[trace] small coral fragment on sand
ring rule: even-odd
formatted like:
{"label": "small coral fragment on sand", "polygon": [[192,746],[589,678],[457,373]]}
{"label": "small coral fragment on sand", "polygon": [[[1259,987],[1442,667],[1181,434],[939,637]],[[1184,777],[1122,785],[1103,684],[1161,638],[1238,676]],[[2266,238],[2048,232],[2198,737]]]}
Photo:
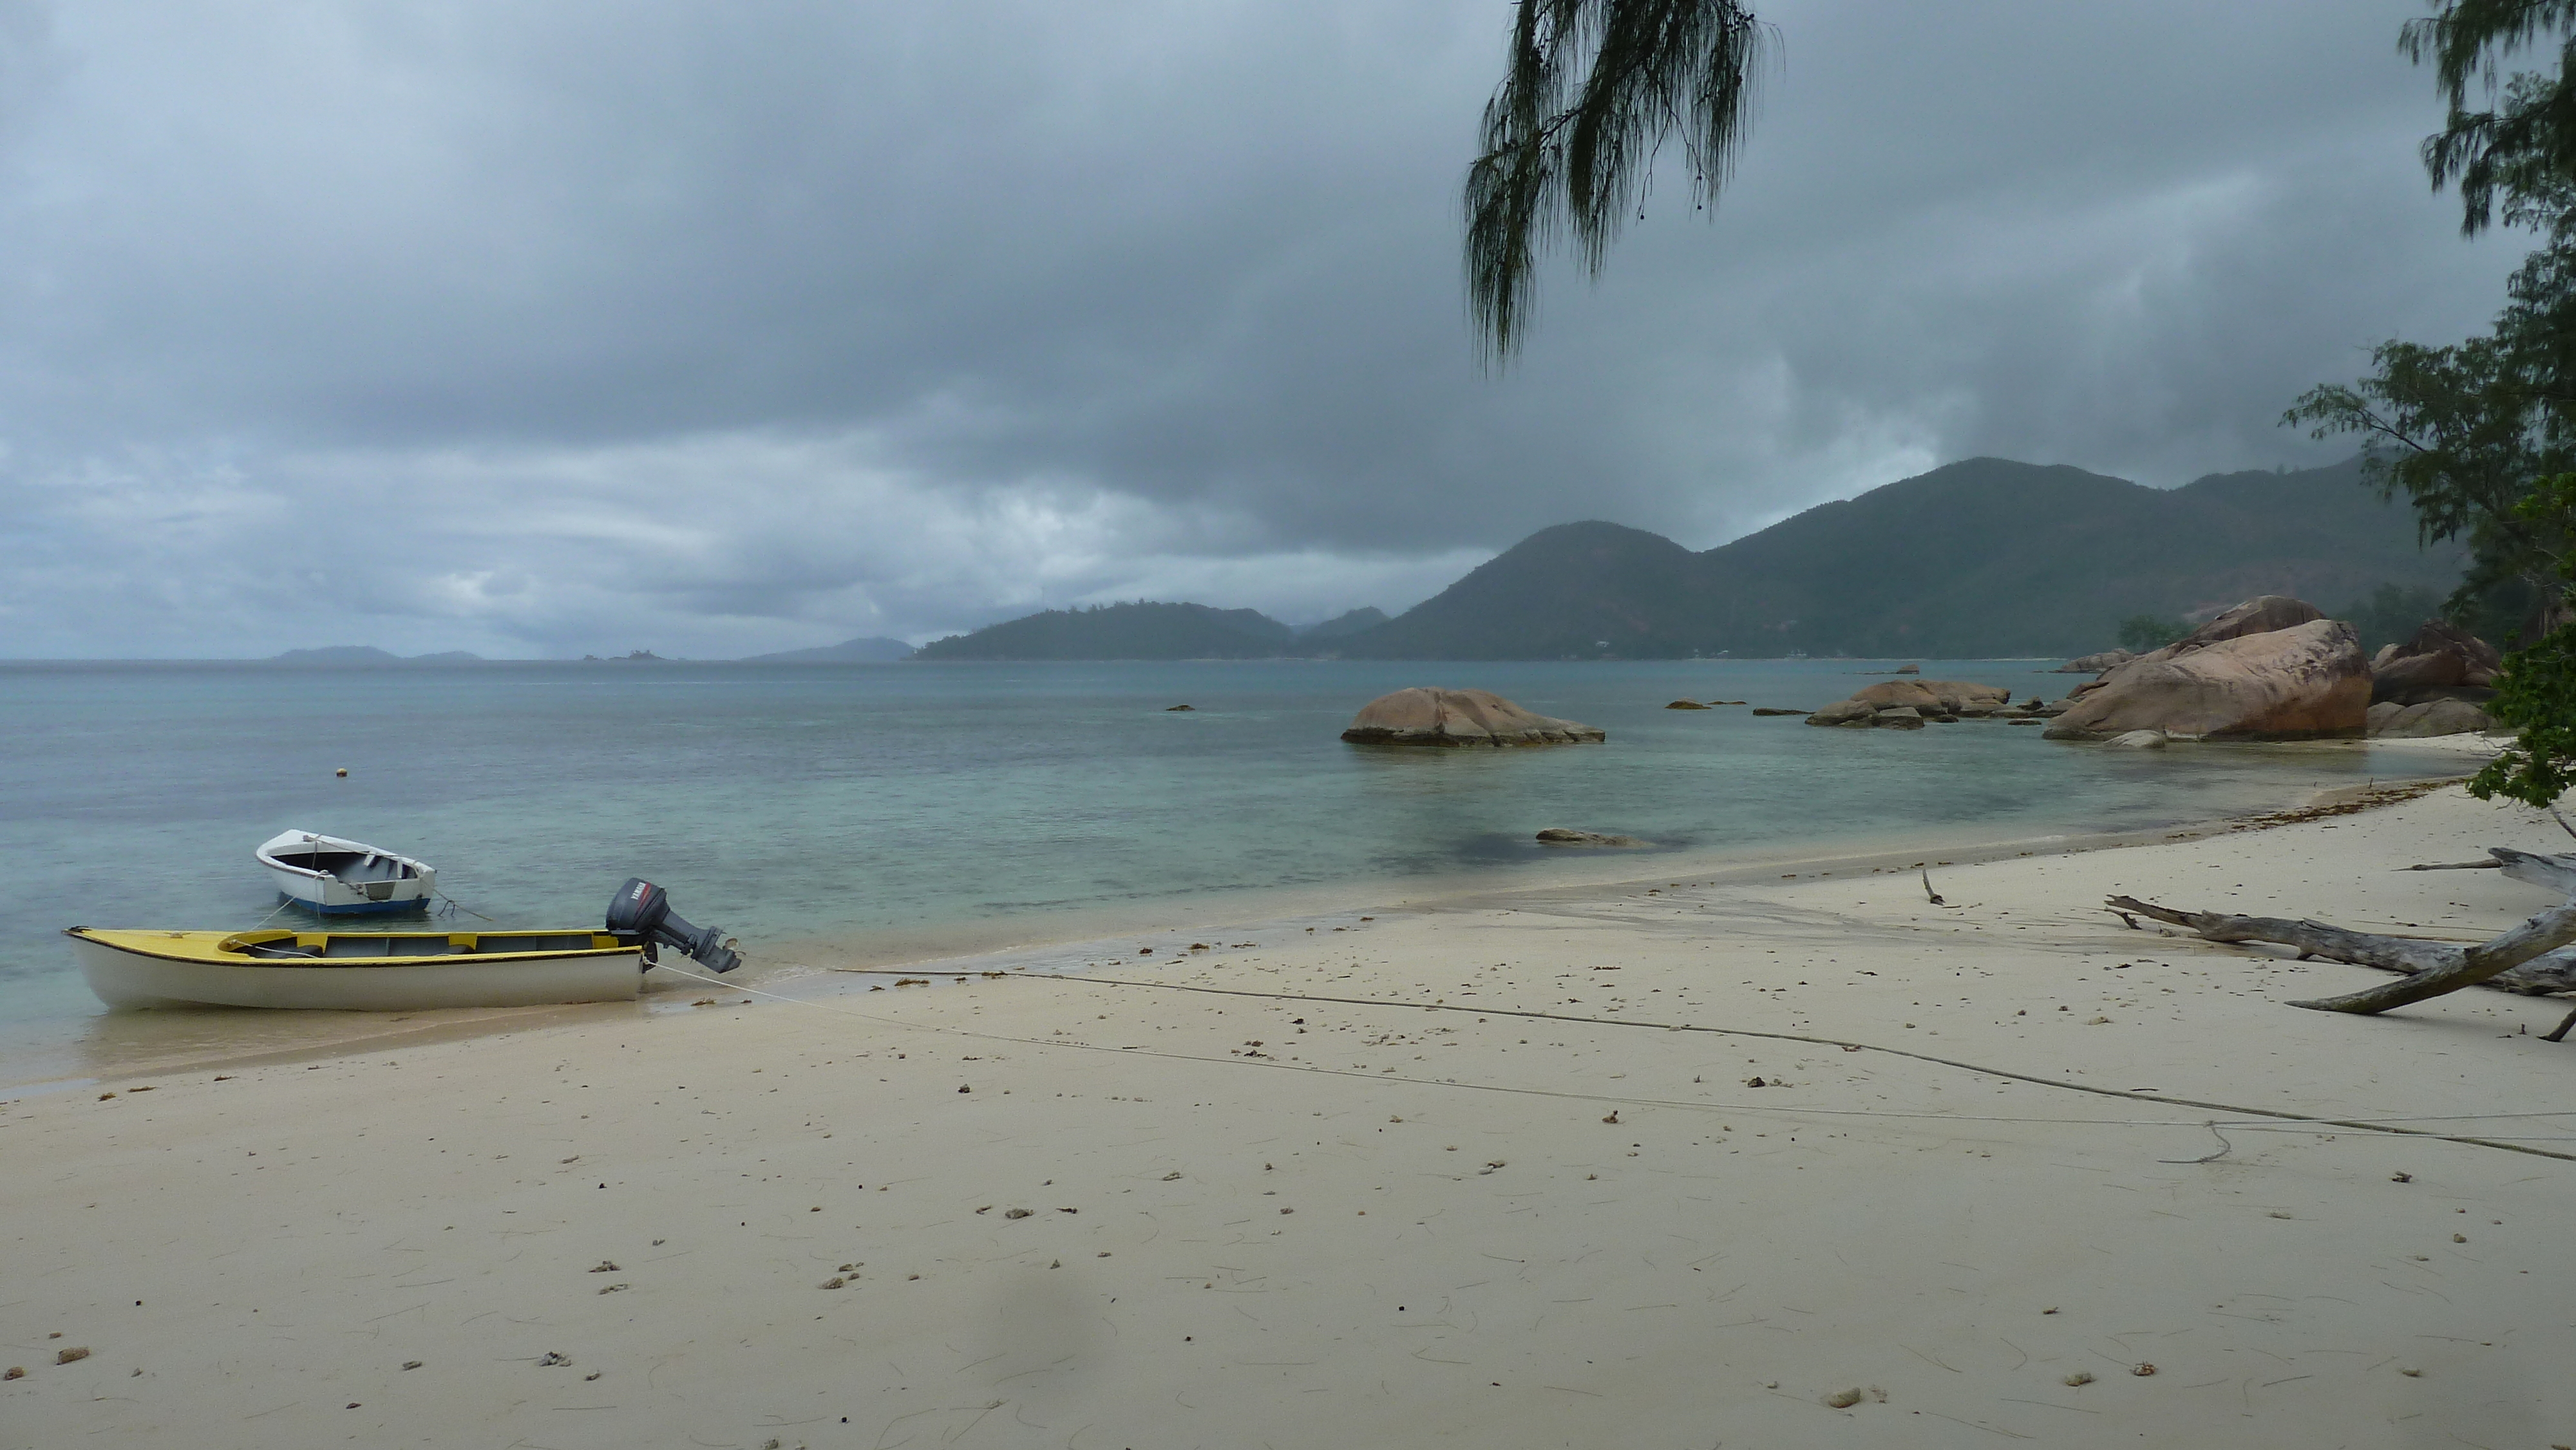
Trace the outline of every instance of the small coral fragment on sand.
{"label": "small coral fragment on sand", "polygon": [[1862,1389],[1855,1387],[1830,1393],[1822,1397],[1822,1403],[1832,1408],[1847,1408],[1857,1404],[1866,1396]]}

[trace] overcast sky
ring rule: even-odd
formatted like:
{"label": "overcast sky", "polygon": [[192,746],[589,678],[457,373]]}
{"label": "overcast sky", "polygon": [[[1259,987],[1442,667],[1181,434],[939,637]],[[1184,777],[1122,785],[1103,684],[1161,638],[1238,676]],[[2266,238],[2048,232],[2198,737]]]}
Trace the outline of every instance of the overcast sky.
{"label": "overcast sky", "polygon": [[1049,606],[1143,597],[1254,607],[1300,622],[1368,603],[1401,610],[1536,527],[1593,516],[1709,547],[1805,508],[1980,453],[2077,466],[2166,486],[2213,471],[2342,457],[2273,422],[2299,390],[2356,376],[2375,340],[2449,341],[2486,325],[2523,239],[2465,241],[2414,157],[2440,113],[2430,80],[2393,50],[2412,0],[1770,0],[1779,42],[1741,173],[1712,221],[1668,182],[1595,284],[1552,270],[1527,354],[1505,375],[1483,372],[1464,317],[1456,197],[1510,17],[1510,0],[765,0],[751,5],[642,0],[0,0],[0,656],[243,656],[339,642],[517,657],[619,651],[719,657],[883,634],[919,640]]}

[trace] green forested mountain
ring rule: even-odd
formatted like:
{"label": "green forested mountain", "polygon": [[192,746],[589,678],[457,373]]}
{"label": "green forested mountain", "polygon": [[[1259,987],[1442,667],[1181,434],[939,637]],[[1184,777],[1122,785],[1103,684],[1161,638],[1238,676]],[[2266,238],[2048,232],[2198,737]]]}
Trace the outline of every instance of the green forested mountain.
{"label": "green forested mountain", "polygon": [[1080,609],[1046,611],[924,645],[911,657],[918,660],[1066,660],[1262,658],[1295,653],[1293,632],[1286,626],[1251,609],[1221,610],[1194,603],[1136,602]]}
{"label": "green forested mountain", "polygon": [[2419,549],[2411,510],[2382,503],[2359,480],[2358,460],[2314,471],[2217,474],[2165,491],[2075,469],[1980,457],[1809,510],[1734,542],[1696,554],[1659,535],[1598,520],[1542,529],[1395,620],[1363,609],[1299,633],[1256,612],[1177,603],[1140,603],[1041,613],[923,646],[916,659],[1133,659],[1248,658],[1310,654],[1402,659],[1654,658],[1720,654],[1955,658],[2082,655],[2116,644],[2119,621],[2132,616],[2196,617],[2263,593],[2292,594],[2337,612],[2387,586],[2446,595],[2458,582],[2465,556],[2456,546]]}
{"label": "green forested mountain", "polygon": [[2163,491],[2077,469],[1974,458],[1809,511],[1697,555],[1655,534],[1595,521],[1542,529],[1402,617],[1332,644],[1345,657],[1464,659],[1788,654],[1949,657],[2079,655],[2114,644],[2118,621],[2131,615],[2189,616],[2266,592],[2294,594],[2334,611],[2388,583],[2447,591],[2458,582],[2464,555],[2454,547],[2419,549],[2411,510],[2381,503],[2359,480],[2357,461],[2312,471],[2218,474]]}
{"label": "green forested mountain", "polygon": [[1359,633],[1386,622],[1389,617],[1381,610],[1373,606],[1363,606],[1322,622],[1300,628],[1294,632],[1301,643],[1312,644],[1326,640],[1336,639]]}

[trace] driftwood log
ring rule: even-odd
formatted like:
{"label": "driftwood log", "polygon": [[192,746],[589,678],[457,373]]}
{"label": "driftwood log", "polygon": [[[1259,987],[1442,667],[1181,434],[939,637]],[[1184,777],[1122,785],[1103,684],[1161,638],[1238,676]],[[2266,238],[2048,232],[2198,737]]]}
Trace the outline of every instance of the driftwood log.
{"label": "driftwood log", "polygon": [[2576,857],[2530,853],[2503,847],[2491,847],[2488,853],[2507,878],[2546,889],[2562,897],[2576,897]]}
{"label": "driftwood log", "polygon": [[[2290,1004],[2315,1010],[2373,1014],[2474,985],[2484,985],[2538,996],[2576,989],[2576,900],[2565,901],[2486,943],[2466,946],[2352,931],[2317,922],[2174,910],[2125,896],[2114,896],[2106,903],[2114,911],[2134,913],[2179,926],[2214,942],[2265,942],[2294,948],[2302,959],[2319,958],[2404,974],[2399,980],[2358,992]],[[2551,1037],[2563,1036],[2570,1024],[2564,1023]]]}

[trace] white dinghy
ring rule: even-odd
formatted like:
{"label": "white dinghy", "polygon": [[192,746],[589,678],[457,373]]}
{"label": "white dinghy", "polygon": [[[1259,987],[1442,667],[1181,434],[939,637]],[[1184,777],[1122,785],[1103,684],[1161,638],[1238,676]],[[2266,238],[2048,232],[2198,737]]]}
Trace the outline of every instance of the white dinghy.
{"label": "white dinghy", "polygon": [[423,862],[359,842],[291,829],[258,846],[255,856],[285,900],[321,915],[387,914],[424,911],[435,893],[435,870]]}
{"label": "white dinghy", "polygon": [[210,1006],[371,1011],[562,1004],[634,999],[666,946],[719,974],[740,965],[737,947],[716,928],[699,928],[670,913],[663,889],[638,879],[621,888],[601,929],[460,932],[257,929],[239,932],[69,928],[75,957],[91,990],[112,1008],[135,1009]]}

